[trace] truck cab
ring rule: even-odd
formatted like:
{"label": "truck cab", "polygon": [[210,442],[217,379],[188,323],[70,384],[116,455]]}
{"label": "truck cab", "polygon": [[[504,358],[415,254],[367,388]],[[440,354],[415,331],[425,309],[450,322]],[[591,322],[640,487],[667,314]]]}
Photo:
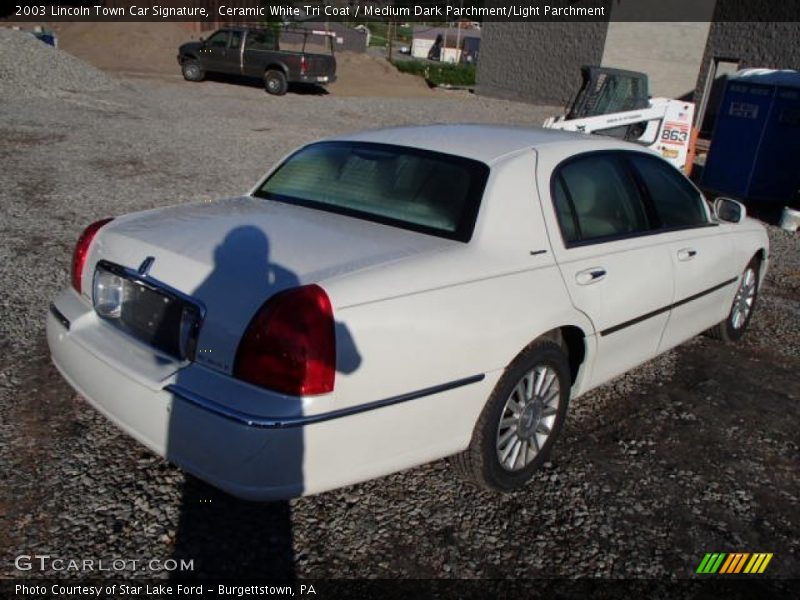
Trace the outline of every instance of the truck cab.
{"label": "truck cab", "polygon": [[216,31],[204,40],[184,44],[179,48],[178,59],[184,78],[190,81],[202,81],[208,72],[262,79],[267,92],[276,95],[286,94],[290,83],[325,85],[336,80],[336,64],[333,47],[333,36],[329,32],[308,29],[286,30],[251,28],[225,28]]}

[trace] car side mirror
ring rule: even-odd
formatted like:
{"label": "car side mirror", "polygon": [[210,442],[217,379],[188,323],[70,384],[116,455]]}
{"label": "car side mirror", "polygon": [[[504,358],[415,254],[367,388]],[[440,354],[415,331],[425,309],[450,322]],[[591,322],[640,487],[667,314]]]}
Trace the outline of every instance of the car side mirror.
{"label": "car side mirror", "polygon": [[746,207],[741,203],[732,199],[724,197],[717,197],[714,202],[714,215],[718,220],[737,224],[742,222],[746,216]]}

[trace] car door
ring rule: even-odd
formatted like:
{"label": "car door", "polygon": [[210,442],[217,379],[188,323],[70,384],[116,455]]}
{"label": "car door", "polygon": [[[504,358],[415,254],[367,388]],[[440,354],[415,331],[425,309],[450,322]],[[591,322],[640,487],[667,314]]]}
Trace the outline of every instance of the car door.
{"label": "car door", "polygon": [[230,38],[230,31],[226,30],[220,30],[211,35],[206,41],[201,51],[203,59],[203,65],[206,71],[219,72],[227,72],[227,62],[228,46]]}
{"label": "car door", "polygon": [[254,29],[247,32],[245,39],[243,61],[243,74],[250,77],[263,77],[265,68],[272,61],[278,58],[274,54],[278,48],[278,37],[274,30],[260,30]]}
{"label": "car door", "polygon": [[712,222],[708,208],[699,190],[675,168],[654,156],[632,153],[628,157],[643,188],[644,193],[652,203],[663,237],[667,242],[675,279],[675,293],[669,317],[659,349],[663,352],[715,325],[727,316],[735,289],[735,283],[741,268],[734,259],[733,237],[727,234],[729,227]]}
{"label": "car door", "polygon": [[244,31],[240,30],[232,30],[230,33],[227,49],[221,65],[222,72],[233,75],[242,75],[242,62],[243,54],[242,42],[244,35]]}
{"label": "car door", "polygon": [[598,385],[653,357],[657,352],[673,295],[673,267],[665,240],[658,235],[652,235],[655,225],[634,176],[624,158],[624,152],[604,151],[584,154],[570,158],[556,167],[549,183],[551,202],[544,210],[553,250],[572,303],[592,321],[595,329],[596,352],[589,381],[590,386]]}

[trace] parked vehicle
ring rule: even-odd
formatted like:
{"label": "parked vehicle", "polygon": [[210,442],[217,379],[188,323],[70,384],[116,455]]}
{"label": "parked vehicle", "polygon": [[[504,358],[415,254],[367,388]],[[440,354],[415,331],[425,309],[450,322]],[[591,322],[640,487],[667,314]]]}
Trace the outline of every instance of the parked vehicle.
{"label": "parked vehicle", "polygon": [[650,151],[619,140],[551,130],[475,125],[395,128],[345,135],[302,147],[278,165],[246,195],[222,201],[157,209],[95,222],[79,237],[72,264],[72,285],[56,297],[47,320],[47,337],[55,365],[77,392],[134,438],[194,475],[237,496],[253,499],[287,498],[356,483],[453,454],[460,469],[488,488],[509,491],[523,485],[546,459],[565,420],[569,401],[706,330],[732,342],[746,331],[768,263],[768,241],[764,226],[746,217],[742,204],[719,198],[711,209],[687,177]]}
{"label": "parked vehicle", "polygon": [[324,85],[336,81],[336,66],[331,35],[326,32],[305,29],[285,31],[250,28],[228,28],[218,30],[205,40],[185,43],[179,48],[178,59],[184,78],[190,81],[202,81],[207,73],[217,73],[263,79],[266,91],[271,94],[282,95],[286,93],[290,83]]}

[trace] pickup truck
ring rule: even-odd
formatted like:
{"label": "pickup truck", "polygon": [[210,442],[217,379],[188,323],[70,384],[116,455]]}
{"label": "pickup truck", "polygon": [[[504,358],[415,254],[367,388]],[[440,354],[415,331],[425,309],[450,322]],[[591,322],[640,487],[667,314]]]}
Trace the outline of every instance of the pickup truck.
{"label": "pickup truck", "polygon": [[178,56],[184,78],[189,81],[202,81],[207,73],[216,73],[262,79],[267,92],[276,95],[286,94],[290,83],[324,85],[335,81],[336,63],[333,53],[332,35],[327,32],[310,30],[281,31],[266,29],[232,27],[218,30],[205,40],[189,42],[180,46]]}

